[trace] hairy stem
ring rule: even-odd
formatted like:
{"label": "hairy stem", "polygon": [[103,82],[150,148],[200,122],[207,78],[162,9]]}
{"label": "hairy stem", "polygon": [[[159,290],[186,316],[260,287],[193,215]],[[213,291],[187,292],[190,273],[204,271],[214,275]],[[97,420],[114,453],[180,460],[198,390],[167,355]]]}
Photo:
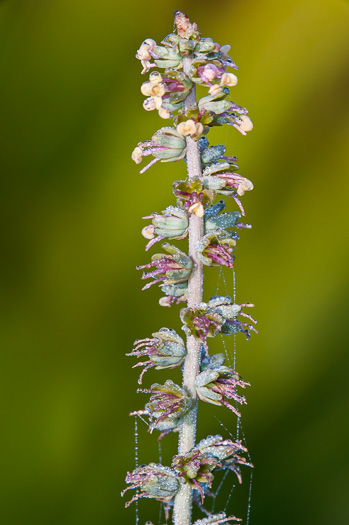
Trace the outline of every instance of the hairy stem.
{"label": "hairy stem", "polygon": [[[203,287],[203,263],[198,259],[195,248],[195,244],[200,240],[204,233],[204,229],[203,218],[192,214],[189,220],[189,255],[192,259],[194,264],[194,268],[188,282],[188,307],[193,307],[202,301]],[[193,336],[187,336],[187,355],[184,363],[183,376],[183,387],[191,396],[196,401],[197,398],[195,386],[195,379],[199,372],[201,345],[201,341]],[[190,525],[191,521],[192,493],[192,489],[186,482],[175,497],[174,508],[174,525]],[[197,401],[195,407],[182,418],[178,448],[179,454],[185,454],[195,445],[196,433]],[[189,179],[196,177],[202,177],[202,170],[198,143],[189,136],[186,138],[187,144],[187,167]],[[190,93],[185,102],[185,108],[196,106],[196,91],[194,85]],[[184,72],[187,73],[192,59],[189,57],[184,59]]]}

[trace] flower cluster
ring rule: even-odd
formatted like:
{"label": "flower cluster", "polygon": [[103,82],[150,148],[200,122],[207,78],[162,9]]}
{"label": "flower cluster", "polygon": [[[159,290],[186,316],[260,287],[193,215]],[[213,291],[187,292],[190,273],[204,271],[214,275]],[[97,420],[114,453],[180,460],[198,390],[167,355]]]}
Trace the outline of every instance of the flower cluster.
{"label": "flower cluster", "polygon": [[155,158],[139,172],[142,174],[154,164],[160,160],[162,162],[174,162],[183,159],[186,153],[186,144],[185,137],[176,131],[176,129],[171,127],[164,127],[154,133],[150,141],[139,142],[137,146],[132,153],[132,159],[137,164],[141,163],[144,157],[151,155]]}
{"label": "flower cluster", "polygon": [[188,95],[192,87],[192,82],[183,72],[172,69],[166,69],[166,71],[162,74],[154,70],[149,76],[149,81],[143,83],[141,87],[142,94],[147,97],[143,103],[144,109],[148,111],[157,110],[161,118],[167,119],[171,117],[173,112],[183,108],[184,102]]}
{"label": "flower cluster", "polygon": [[241,456],[241,453],[247,453],[247,449],[243,445],[241,441],[223,440],[222,435],[217,435],[213,436],[209,436],[201,441],[196,447],[200,452],[208,457],[215,458],[219,465],[215,468],[224,469],[228,469],[234,472],[238,479],[239,483],[242,483],[242,478],[240,468],[241,465],[253,468],[252,463],[248,462],[245,457]]}
{"label": "flower cluster", "polygon": [[163,242],[162,247],[168,254],[154,254],[149,264],[138,266],[137,269],[147,269],[155,267],[155,270],[143,273],[142,279],[154,278],[154,280],[144,286],[141,290],[145,290],[154,284],[160,283],[161,288],[164,293],[169,296],[168,302],[169,307],[174,301],[178,302],[186,300],[187,282],[192,271],[193,265],[191,258],[174,246]]}
{"label": "flower cluster", "polygon": [[190,214],[194,214],[200,217],[203,217],[205,208],[214,201],[215,192],[209,189],[205,189],[202,182],[199,178],[193,178],[189,181],[175,181],[173,184],[173,192],[177,199],[177,205],[185,210]]}
{"label": "flower cluster", "polygon": [[140,376],[138,383],[141,384],[144,373],[154,366],[156,370],[174,368],[180,366],[183,361],[186,354],[186,348],[183,339],[173,330],[166,328],[162,328],[157,332],[152,333],[152,338],[141,339],[134,342],[134,349],[126,356],[133,356],[138,358],[146,356],[150,359],[149,360],[140,362],[133,366],[133,368],[141,366],[145,367]]}
{"label": "flower cluster", "polygon": [[193,400],[186,393],[183,389],[170,380],[167,380],[164,385],[154,383],[150,389],[139,389],[137,392],[147,393],[152,394],[149,401],[145,406],[145,410],[141,413],[149,415],[150,424],[149,431],[152,432],[155,428],[161,432],[160,439],[169,432],[178,429],[178,425],[180,418],[188,412],[193,407]]}
{"label": "flower cluster", "polygon": [[226,400],[231,399],[240,404],[246,404],[246,400],[244,396],[238,395],[236,391],[237,387],[245,388],[251,384],[243,381],[240,375],[229,367],[223,366],[225,361],[225,355],[220,353],[204,357],[201,364],[201,371],[196,378],[195,383],[198,396],[201,400],[215,405],[226,406],[231,410],[239,417],[241,416],[237,408]]}
{"label": "flower cluster", "polygon": [[219,333],[227,335],[240,332],[244,333],[249,340],[252,331],[258,333],[254,326],[245,322],[238,320],[237,316],[247,317],[254,325],[257,322],[248,314],[241,309],[244,307],[254,307],[251,303],[237,304],[233,303],[231,297],[214,296],[206,303],[201,303],[193,308],[185,308],[181,309],[180,314],[181,319],[184,324],[182,328],[187,335],[193,335],[201,340],[208,355],[207,337],[214,337]]}
{"label": "flower cluster", "polygon": [[129,502],[126,503],[125,507],[127,507],[133,502],[142,497],[155,499],[164,502],[170,501],[176,494],[181,486],[176,472],[168,467],[165,467],[159,464],[151,463],[150,464],[139,467],[132,472],[128,472],[125,481],[131,485],[121,492],[122,497],[125,493],[125,492],[131,489],[141,489],[141,492],[136,493]]}
{"label": "flower cluster", "polygon": [[201,503],[203,503],[205,494],[201,485],[202,483],[211,488],[214,477],[212,473],[215,467],[221,467],[221,465],[215,458],[207,456],[201,452],[198,448],[195,448],[186,454],[174,456],[172,463],[172,468],[175,468],[178,472],[178,476],[183,478],[186,482],[199,492],[201,499]]}
{"label": "flower cluster", "polygon": [[156,243],[166,238],[179,240],[183,239],[187,236],[189,223],[188,215],[186,211],[180,208],[173,206],[168,206],[162,213],[162,215],[156,213],[143,217],[143,219],[152,219],[152,224],[143,228],[142,234],[145,238],[150,240],[146,247],[147,250]]}

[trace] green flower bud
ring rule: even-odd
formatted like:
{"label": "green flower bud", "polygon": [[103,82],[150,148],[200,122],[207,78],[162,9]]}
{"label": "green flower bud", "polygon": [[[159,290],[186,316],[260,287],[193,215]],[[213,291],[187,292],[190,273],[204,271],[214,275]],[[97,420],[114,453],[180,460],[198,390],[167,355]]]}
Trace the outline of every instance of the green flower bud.
{"label": "green flower bud", "polygon": [[150,424],[149,431],[151,432],[156,429],[162,432],[160,438],[172,430],[177,430],[180,419],[193,407],[193,399],[187,395],[185,391],[171,380],[167,380],[163,385],[156,383],[152,385],[150,389],[140,389],[136,392],[148,393],[152,394],[149,401],[145,406],[146,412],[149,416]]}
{"label": "green flower bud", "polygon": [[214,39],[207,37],[209,38],[201,38],[201,40],[196,44],[195,49],[195,54],[198,55],[204,53],[208,53],[214,50],[216,46],[216,43],[212,40]]}
{"label": "green flower bud", "polygon": [[134,344],[134,348],[131,353],[125,355],[129,356],[142,357],[147,356],[150,360],[137,363],[133,368],[140,366],[144,366],[145,367],[140,376],[138,383],[141,384],[144,373],[149,369],[153,367],[157,370],[164,369],[171,369],[179,366],[183,361],[186,354],[186,347],[182,338],[173,330],[166,328],[162,328],[157,332],[152,333],[152,338],[148,338],[140,340],[136,340]]}
{"label": "green flower bud", "polygon": [[155,213],[142,218],[145,219],[152,219],[152,225],[146,226],[142,231],[143,236],[148,239],[152,240],[147,244],[146,249],[147,250],[157,242],[165,238],[180,240],[187,236],[189,224],[188,213],[183,209],[173,206],[168,206],[162,213],[162,215]]}
{"label": "green flower bud", "polygon": [[143,497],[156,499],[156,500],[164,502],[170,501],[176,494],[181,486],[176,471],[158,464],[152,463],[137,468],[131,473],[128,472],[125,480],[127,484],[131,484],[131,486],[122,491],[121,495],[123,496],[127,490],[140,488],[141,492],[137,493],[130,501],[126,503],[125,507],[127,507],[133,502]]}
{"label": "green flower bud", "polygon": [[199,242],[197,242],[195,246],[198,257],[206,266],[217,266],[222,265],[233,269],[233,261],[235,256],[232,253],[233,249],[236,245],[236,241],[232,237],[231,233],[217,229],[201,238]]}

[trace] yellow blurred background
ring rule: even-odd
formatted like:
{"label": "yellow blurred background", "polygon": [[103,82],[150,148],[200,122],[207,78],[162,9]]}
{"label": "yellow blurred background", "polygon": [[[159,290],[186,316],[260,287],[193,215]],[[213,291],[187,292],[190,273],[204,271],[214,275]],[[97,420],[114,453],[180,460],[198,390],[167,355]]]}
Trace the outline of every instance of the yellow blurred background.
{"label": "yellow blurred background", "polygon": [[[246,138],[230,127],[210,133],[211,143],[226,143],[229,154],[238,156],[241,174],[254,181],[255,190],[243,198],[248,221],[254,225],[252,231],[242,231],[236,258],[237,302],[253,302],[260,333],[248,342],[238,336],[237,370],[252,384],[243,413],[244,430],[255,467],[250,525],[323,525],[348,523],[348,391],[347,387],[348,223],[348,83],[349,3],[338,0],[262,0],[130,2],[111,0],[7,0],[0,2],[0,168],[2,177],[1,208],[3,231],[1,265],[1,449],[0,524],[5,525],[102,525],[135,523],[135,508],[124,510],[120,496],[126,471],[134,468],[133,421],[127,413],[143,407],[147,396],[136,394],[138,371],[130,368],[135,362],[125,357],[135,338],[146,337],[164,325],[180,330],[179,308],[165,309],[158,306],[159,290],[141,293],[140,273],[134,267],[148,262],[150,255],[145,253],[141,217],[174,203],[171,182],[185,177],[185,163],[158,164],[143,176],[129,157],[137,142],[148,138],[165,122],[142,110],[140,63],[133,57],[141,42],[150,37],[158,41],[172,31],[174,9],[180,9],[198,22],[202,35],[232,46],[231,55],[239,66],[239,84],[232,89],[232,100],[248,108],[255,127]],[[198,438],[224,431],[215,418],[216,414],[233,434],[237,420],[226,408],[203,407]],[[157,439],[140,428],[139,462],[158,461]],[[246,519],[248,476],[246,472],[244,489],[233,494],[226,511]],[[157,525],[158,504],[145,500],[139,503],[141,525],[150,518]],[[170,378],[180,382],[179,370],[147,373],[143,386]],[[205,299],[216,293],[218,271],[206,270]],[[176,436],[167,436],[161,444],[165,462],[176,452]],[[221,491],[221,511],[229,495],[231,481]],[[232,294],[232,275],[226,274],[228,288]],[[229,352],[233,352],[233,340],[226,339]],[[218,338],[212,348],[223,351]]]}

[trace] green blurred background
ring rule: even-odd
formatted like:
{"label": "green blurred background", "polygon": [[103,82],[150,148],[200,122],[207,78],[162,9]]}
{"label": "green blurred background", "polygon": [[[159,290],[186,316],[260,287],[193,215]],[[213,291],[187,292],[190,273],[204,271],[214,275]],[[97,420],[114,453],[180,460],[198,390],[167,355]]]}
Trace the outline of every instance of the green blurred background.
{"label": "green blurred background", "polygon": [[[348,219],[348,3],[340,0],[261,0],[134,2],[119,3],[115,0],[9,0],[0,2],[0,167],[2,179],[1,206],[3,232],[1,264],[1,410],[0,523],[4,525],[104,525],[135,522],[134,508],[124,510],[120,495],[126,470],[134,468],[133,421],[127,413],[143,406],[146,396],[136,395],[138,370],[131,370],[131,360],[125,357],[136,337],[145,337],[164,325],[180,330],[177,307],[161,310],[157,288],[141,294],[141,280],[134,266],[146,263],[141,216],[163,209],[172,202],[171,183],[185,176],[185,164],[157,165],[142,177],[129,155],[138,141],[146,139],[165,122],[142,110],[140,63],[133,57],[141,42],[148,36],[158,41],[172,30],[172,10],[181,9],[197,21],[203,35],[232,46],[231,55],[240,67],[238,85],[233,89],[232,100],[249,108],[255,129],[245,138],[232,128],[212,131],[210,141],[226,143],[229,153],[238,156],[242,174],[253,180],[256,189],[243,199],[252,231],[242,231],[236,260],[237,302],[255,302],[260,334],[247,342],[239,336],[237,370],[252,383],[243,413],[244,429],[255,467],[250,525],[348,524],[348,394],[347,385]],[[227,410],[206,406],[201,411],[199,438],[221,431],[215,413],[233,433],[237,419]],[[139,462],[158,461],[156,440],[140,427]],[[248,476],[246,472],[244,489],[233,494],[226,512],[246,517]],[[157,524],[158,504],[140,501],[141,525],[149,518]],[[144,385],[170,377],[179,382],[179,370],[168,373],[148,372]],[[218,271],[206,272],[206,300],[216,292]],[[176,435],[163,440],[164,462],[176,451]],[[224,508],[233,477],[224,486],[217,510]],[[228,287],[232,294],[232,275],[226,275]],[[217,339],[213,348],[221,352],[222,342]],[[231,354],[233,341],[226,340]]]}

